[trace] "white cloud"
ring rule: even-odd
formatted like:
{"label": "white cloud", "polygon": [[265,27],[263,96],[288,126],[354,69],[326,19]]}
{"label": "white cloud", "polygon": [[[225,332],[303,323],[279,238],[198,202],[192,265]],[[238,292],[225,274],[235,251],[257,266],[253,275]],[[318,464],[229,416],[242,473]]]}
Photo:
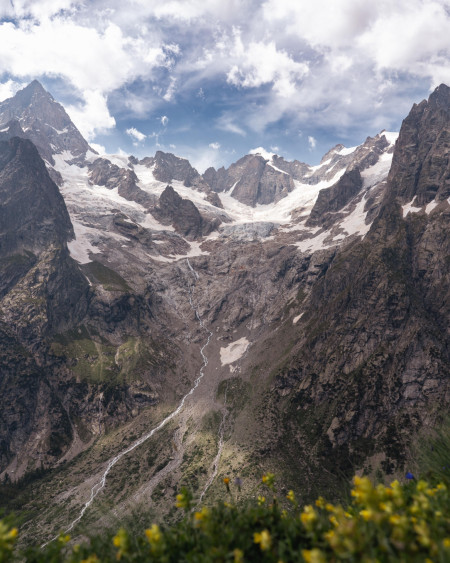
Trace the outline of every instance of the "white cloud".
{"label": "white cloud", "polygon": [[18,90],[23,88],[26,84],[19,83],[10,79],[3,83],[0,84],[0,102],[15,95]]}
{"label": "white cloud", "polygon": [[161,118],[161,124],[165,127],[166,127],[169,121],[169,118],[165,115],[164,114]]}
{"label": "white cloud", "polygon": [[[115,120],[109,113],[106,101],[109,93],[139,77],[149,79],[156,68],[169,68],[177,51],[177,45],[153,42],[150,48],[145,38],[126,36],[119,26],[106,20],[98,24],[98,28],[80,23],[66,14],[60,15],[59,10],[74,3],[61,0],[48,0],[45,4],[47,16],[57,14],[53,18],[23,19],[16,25],[8,21],[0,24],[0,42],[2,49],[0,60],[0,73],[26,80],[43,76],[60,77],[69,82],[83,102],[70,108],[74,122],[82,132],[91,137],[97,132],[114,126]],[[16,13],[33,13],[42,3],[23,2],[19,4],[15,2]],[[168,99],[173,95],[176,80],[172,79],[163,95]]]}
{"label": "white cloud", "polygon": [[164,95],[163,94],[163,99],[168,102],[172,100],[174,96],[176,88],[176,82],[177,82],[176,78],[172,77],[171,76],[169,85]]}
{"label": "white cloud", "polygon": [[317,142],[315,138],[312,136],[308,136],[308,143],[311,150],[315,149],[316,147]]}
{"label": "white cloud", "polygon": [[0,17],[4,16],[15,17],[32,17],[39,20],[50,18],[61,11],[70,9],[75,2],[72,0],[40,0],[37,2],[34,0],[15,0],[12,2],[9,0],[3,0],[0,6]]}
{"label": "white cloud", "polygon": [[146,135],[141,132],[132,126],[131,128],[126,129],[126,133],[137,141],[140,142],[144,141],[146,139]]}
{"label": "white cloud", "polygon": [[218,118],[216,124],[217,128],[221,130],[231,132],[243,136],[247,135],[245,131],[242,127],[235,123],[233,115],[225,114]]}
{"label": "white cloud", "polygon": [[221,146],[219,142],[213,142],[208,145],[208,146],[213,149],[216,150],[220,149]]}
{"label": "white cloud", "polygon": [[91,141],[90,145],[99,155],[103,155],[106,154],[106,150],[105,146],[96,143],[92,143]]}
{"label": "white cloud", "polygon": [[98,91],[87,90],[83,94],[84,104],[76,105],[70,105],[66,107],[67,112],[85,138],[89,141],[93,140],[97,134],[105,132],[115,126],[115,119],[110,115],[107,103],[107,97]]}
{"label": "white cloud", "polygon": [[283,97],[289,97],[295,90],[296,82],[305,77],[309,71],[308,65],[304,62],[297,62],[290,57],[287,52],[278,49],[274,41],[267,42],[251,42],[244,44],[239,32],[235,31],[235,40],[231,58],[238,59],[237,63],[232,66],[227,75],[227,81],[233,85],[248,88],[255,88],[272,82],[274,91]]}

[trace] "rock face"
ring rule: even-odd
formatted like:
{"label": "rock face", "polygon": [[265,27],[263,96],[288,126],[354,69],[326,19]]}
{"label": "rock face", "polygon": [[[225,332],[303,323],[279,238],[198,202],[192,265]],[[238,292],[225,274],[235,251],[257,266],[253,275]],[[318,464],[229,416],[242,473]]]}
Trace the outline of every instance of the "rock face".
{"label": "rock face", "polygon": [[153,174],[156,180],[166,183],[169,183],[175,180],[182,182],[186,186],[207,194],[207,200],[213,205],[222,209],[220,198],[211,190],[209,185],[197,171],[196,169],[192,167],[187,159],[181,158],[176,156],[171,153],[165,153],[161,151],[157,151],[154,157],[147,157],[140,161],[141,164],[153,169]]}
{"label": "rock face", "polygon": [[91,149],[60,104],[56,102],[50,94],[46,92],[40,83],[35,80],[13,97],[0,103],[0,127],[4,127],[12,120],[18,120],[25,136],[35,144],[41,156],[50,163],[54,164],[53,154],[68,151],[76,158],[83,158],[87,151],[96,152]]}
{"label": "rock face", "polygon": [[254,208],[257,204],[267,204],[275,202],[284,197],[294,188],[293,180],[290,175],[282,170],[278,170],[260,155],[247,155],[231,166],[226,170],[222,168],[217,171],[210,167],[205,173],[204,177],[214,191],[221,192],[229,192],[235,199]]}
{"label": "rock face", "polygon": [[51,244],[62,245],[74,236],[69,216],[63,199],[57,187],[50,178],[45,165],[31,141],[15,137],[8,141],[0,141],[0,222],[2,226],[0,236],[0,257],[6,257],[16,253],[21,254],[28,252],[36,254]]}
{"label": "rock face", "polygon": [[398,141],[398,147],[395,153],[389,179],[393,192],[403,204],[414,200],[413,204],[419,206],[425,205],[436,198],[437,202],[444,200],[450,196],[450,163],[449,159],[450,145],[450,88],[442,83],[431,95],[428,101],[424,100],[418,105],[414,105],[409,115],[403,122]]}
{"label": "rock face", "polygon": [[362,187],[362,180],[360,172],[358,168],[345,172],[334,186],[320,190],[315,204],[306,223],[307,225],[316,226],[324,223],[331,218],[333,214],[340,210],[348,204],[354,196],[358,194]]}
{"label": "rock face", "polygon": [[204,219],[193,202],[189,200],[181,198],[172,186],[168,185],[162,193],[157,206],[151,210],[151,213],[160,221],[164,224],[173,224],[174,230],[190,240],[194,240],[208,234],[219,225],[219,221],[208,222]]}
{"label": "rock face", "polygon": [[103,158],[99,158],[89,165],[91,182],[96,185],[104,186],[109,189],[117,188],[120,196],[130,201],[134,201],[148,208],[156,203],[156,198],[139,188],[137,184],[138,179],[133,171],[127,168],[121,168],[108,160]]}
{"label": "rock face", "polygon": [[280,371],[278,378],[278,398],[273,403],[274,412],[283,413],[275,423],[287,430],[274,452],[275,459],[283,447],[292,453],[300,449],[305,452],[314,447],[317,453],[315,463],[349,473],[359,466],[368,469],[372,459],[382,459],[381,467],[388,474],[405,467],[408,445],[415,432],[444,409],[449,400],[449,375],[450,357],[448,347],[450,311],[450,273],[444,264],[450,252],[449,220],[450,210],[447,200],[441,204],[440,212],[409,214],[404,217],[399,203],[409,202],[414,196],[424,206],[434,196],[436,205],[446,192],[446,172],[448,164],[449,89],[441,86],[428,100],[414,107],[402,125],[381,209],[365,239],[338,252],[330,262],[323,277],[314,285],[309,299],[304,308],[290,360]]}

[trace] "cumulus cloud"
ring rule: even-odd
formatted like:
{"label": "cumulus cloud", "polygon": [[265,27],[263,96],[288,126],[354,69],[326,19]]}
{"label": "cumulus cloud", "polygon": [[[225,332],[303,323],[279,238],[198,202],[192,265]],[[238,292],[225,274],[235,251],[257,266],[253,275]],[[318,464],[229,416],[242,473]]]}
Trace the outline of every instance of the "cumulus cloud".
{"label": "cumulus cloud", "polygon": [[87,90],[83,92],[84,103],[76,105],[70,105],[66,106],[67,112],[82,134],[88,141],[92,141],[97,134],[103,133],[115,126],[115,119],[110,114],[107,104],[107,97],[99,91],[93,90]]}
{"label": "cumulus cloud", "polygon": [[[368,134],[389,126],[408,111],[412,101],[441,82],[450,82],[450,0],[380,0],[374,3],[363,0],[295,0],[152,0],[133,0],[132,7],[120,0],[40,0],[17,0],[10,2],[0,1],[0,34],[1,45],[0,74],[5,82],[0,87],[0,98],[12,95],[18,86],[36,77],[59,79],[72,88],[78,103],[71,102],[69,113],[80,130],[92,140],[98,133],[114,126],[117,107],[125,107],[135,116],[160,116],[179,101],[211,107],[210,120],[218,130],[242,136],[266,132],[271,124],[289,121],[296,130],[300,128],[316,135],[314,127],[346,133],[356,127],[364,128]],[[268,139],[267,143],[278,143],[278,139]]]}
{"label": "cumulus cloud", "polygon": [[4,83],[0,85],[0,102],[15,95],[18,90],[23,88],[26,84],[19,83],[9,79]]}
{"label": "cumulus cloud", "polygon": [[231,56],[240,60],[230,70],[227,75],[227,81],[234,85],[246,88],[256,88],[271,83],[275,92],[284,97],[290,96],[295,90],[296,82],[308,74],[309,68],[306,63],[293,60],[284,50],[279,50],[274,41],[266,42],[250,42],[244,45],[239,32],[235,32],[235,43]]}
{"label": "cumulus cloud", "polygon": [[141,132],[132,126],[131,128],[126,129],[126,133],[137,141],[140,142],[144,141],[146,139],[146,135]]}
{"label": "cumulus cloud", "polygon": [[166,127],[169,121],[169,118],[165,115],[164,114],[161,118],[161,124],[165,127]]}
{"label": "cumulus cloud", "polygon": [[221,149],[220,148],[221,146],[219,142],[213,142],[209,144],[209,147],[215,150]]}
{"label": "cumulus cloud", "polygon": [[312,136],[308,136],[308,144],[311,150],[315,149],[316,147],[317,142],[315,138]]}

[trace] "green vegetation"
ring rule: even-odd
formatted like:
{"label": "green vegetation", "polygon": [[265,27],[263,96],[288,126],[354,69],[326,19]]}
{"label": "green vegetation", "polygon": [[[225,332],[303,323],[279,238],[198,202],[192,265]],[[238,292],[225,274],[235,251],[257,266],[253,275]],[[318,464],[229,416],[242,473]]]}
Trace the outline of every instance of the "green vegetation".
{"label": "green vegetation", "polygon": [[103,286],[105,290],[110,291],[130,292],[131,290],[126,281],[116,272],[97,261],[93,261],[85,265],[83,269],[89,277],[91,277]]}
{"label": "green vegetation", "polygon": [[163,528],[154,523],[141,535],[132,534],[123,528],[91,538],[87,543],[73,544],[69,535],[62,535],[44,548],[31,547],[19,553],[13,550],[19,532],[8,520],[0,521],[0,563],[9,561],[93,563],[102,561],[171,562],[187,561],[196,562],[242,562],[247,561],[324,563],[329,562],[426,562],[445,563],[450,560],[450,497],[447,483],[441,481],[434,486],[422,480],[416,481],[409,473],[405,484],[394,481],[388,486],[380,484],[375,487],[367,477],[355,477],[349,506],[330,504],[320,497],[313,504],[301,507],[292,490],[281,497],[277,495],[275,476],[270,473],[263,476],[260,493],[255,502],[241,507],[234,500],[240,488],[240,483],[231,484],[229,477],[223,480],[227,502],[220,502],[212,507],[195,507],[192,496],[186,488],[176,496],[176,506],[185,512],[184,519],[171,527]]}

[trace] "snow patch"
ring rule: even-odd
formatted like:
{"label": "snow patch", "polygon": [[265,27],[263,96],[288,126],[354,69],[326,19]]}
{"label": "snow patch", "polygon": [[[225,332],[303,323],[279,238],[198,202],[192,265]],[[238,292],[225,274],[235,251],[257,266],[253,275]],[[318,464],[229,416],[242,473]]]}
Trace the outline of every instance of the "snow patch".
{"label": "snow patch", "polygon": [[81,264],[85,264],[91,262],[91,259],[89,253],[95,254],[100,252],[99,249],[92,245],[91,240],[98,238],[99,232],[97,229],[91,228],[76,222],[72,221],[76,238],[68,243],[68,247],[71,257]]}
{"label": "snow patch", "polygon": [[225,347],[221,347],[220,352],[220,357],[222,366],[224,366],[233,363],[242,357],[246,351],[249,345],[249,341],[246,337],[242,337],[242,338],[232,343]]}
{"label": "snow patch", "polygon": [[295,324],[300,320],[304,313],[303,311],[302,313],[301,313],[295,317],[293,319],[293,324]]}
{"label": "snow patch", "polygon": [[405,217],[406,217],[408,213],[416,213],[420,211],[421,211],[422,208],[420,207],[413,206],[412,203],[414,201],[414,197],[410,202],[402,206],[402,216]]}
{"label": "snow patch", "polygon": [[289,175],[288,173],[275,166],[273,163],[269,162],[266,164],[278,172],[283,173],[281,174]]}
{"label": "snow patch", "polygon": [[385,153],[381,154],[377,162],[372,166],[361,171],[361,176],[363,179],[363,187],[368,188],[373,186],[379,183],[387,178],[391,166],[393,154]]}
{"label": "snow patch", "polygon": [[355,146],[349,148],[345,147],[338,151],[336,153],[342,156],[346,156],[353,153],[358,147],[359,146]]}
{"label": "snow patch", "polygon": [[438,205],[438,202],[435,200],[432,201],[426,205],[425,209],[425,213],[428,214]]}

